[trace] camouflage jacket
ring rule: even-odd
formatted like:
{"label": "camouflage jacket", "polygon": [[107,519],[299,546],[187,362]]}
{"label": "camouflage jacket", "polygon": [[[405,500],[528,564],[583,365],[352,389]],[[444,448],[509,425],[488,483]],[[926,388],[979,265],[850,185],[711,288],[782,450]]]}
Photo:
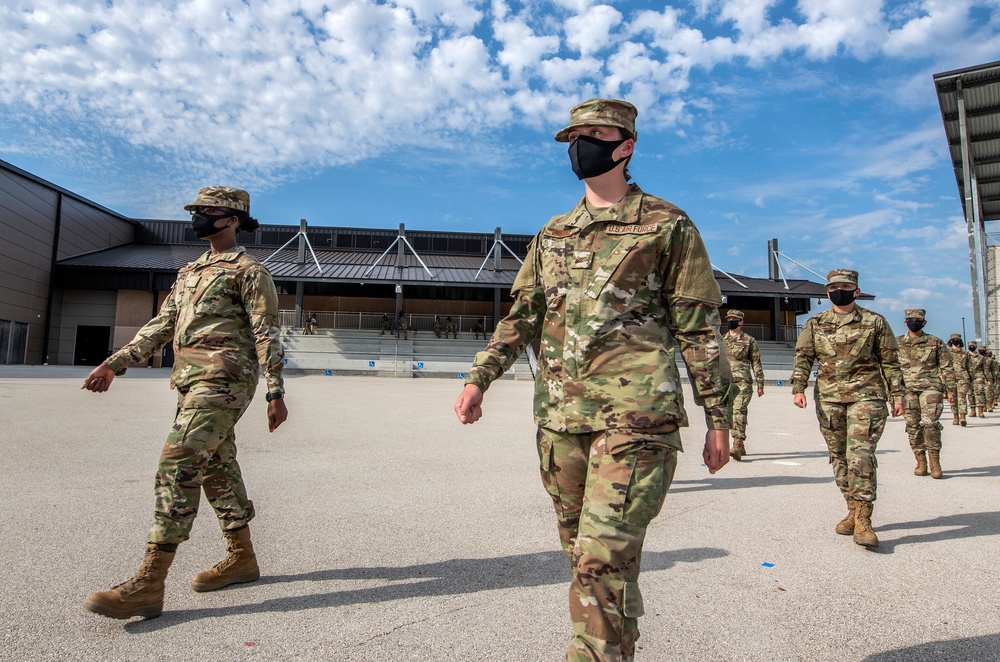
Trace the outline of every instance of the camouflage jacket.
{"label": "camouflage jacket", "polygon": [[984,359],[984,374],[987,381],[992,383],[996,381],[998,364],[992,357],[986,356]]}
{"label": "camouflage jacket", "polygon": [[840,315],[831,308],[810,318],[804,326],[796,344],[793,373],[791,378],[793,394],[804,393],[814,361],[818,361],[818,374],[815,385],[815,400],[846,403],[868,400],[887,400],[886,383],[893,402],[901,403],[903,392],[902,374],[898,357],[896,340],[887,321],[880,315],[856,305],[851,313]]}
{"label": "camouflage jacket", "polygon": [[916,339],[907,333],[897,337],[898,355],[903,374],[904,388],[909,391],[922,391],[926,390],[949,391],[956,387],[955,374],[952,364],[951,352],[943,341],[935,336],[922,332]]}
{"label": "camouflage jacket", "polygon": [[968,383],[971,379],[969,368],[969,353],[962,348],[950,348],[952,363],[956,379],[956,381]]}
{"label": "camouflage jacket", "polygon": [[120,375],[129,366],[146,361],[173,338],[175,360],[170,387],[185,390],[198,381],[221,378],[235,383],[256,384],[262,365],[269,393],[283,392],[283,352],[279,340],[278,303],[276,289],[268,271],[241,246],[213,256],[210,251],[178,272],[178,277],[158,314],[139,331],[134,339],[104,362]]}
{"label": "camouflage jacket", "polygon": [[466,381],[485,389],[507,369],[535,337],[540,334],[539,372],[535,381],[534,413],[537,425],[558,431],[578,433],[621,427],[650,428],[688,425],[675,357],[675,338],[688,369],[696,403],[704,407],[709,429],[729,429],[735,390],[718,332],[721,295],[699,232],[684,212],[664,200],[646,194],[633,184],[620,202],[592,218],[583,199],[567,214],[553,217],[529,245],[527,256],[511,290],[516,300],[508,316],[499,323],[485,350],[477,354]]}
{"label": "camouflage jacket", "polygon": [[968,371],[972,380],[979,379],[985,379],[985,357],[977,353],[967,352],[968,360]]}
{"label": "camouflage jacket", "polygon": [[734,381],[752,384],[755,377],[759,387],[763,387],[764,377],[760,352],[757,342],[751,335],[741,332],[738,336],[728,332],[723,334],[723,338]]}

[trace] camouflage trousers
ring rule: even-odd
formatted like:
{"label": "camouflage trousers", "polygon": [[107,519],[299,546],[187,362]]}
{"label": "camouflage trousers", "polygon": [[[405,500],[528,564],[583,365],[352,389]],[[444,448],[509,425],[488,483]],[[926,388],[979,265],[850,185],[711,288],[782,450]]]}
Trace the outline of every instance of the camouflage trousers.
{"label": "camouflage trousers", "polygon": [[981,377],[977,377],[972,380],[972,397],[970,397],[970,407],[986,408],[987,403],[985,390],[986,386],[986,379]]}
{"label": "camouflage trousers", "polygon": [[877,468],[875,449],[884,429],[888,413],[886,402],[878,400],[864,401],[849,403],[817,401],[816,408],[821,432],[827,444],[836,483],[845,497],[860,501],[872,502],[876,500]]}
{"label": "camouflage trousers", "polygon": [[593,661],[624,662],[632,659],[639,634],[637,620],[644,610],[638,584],[643,542],[647,527],[660,511],[675,471],[680,439],[678,430],[616,429],[583,434],[568,434],[539,427],[537,439],[542,481],[554,504],[562,548],[569,559],[573,576],[569,594],[569,603],[574,635],[567,649],[567,661],[572,662]]}
{"label": "camouflage trousers", "polygon": [[968,411],[970,390],[970,381],[960,379],[956,381],[956,387],[952,390],[953,398],[952,411],[957,412],[961,420],[965,420]]}
{"label": "camouflage trousers", "polygon": [[946,398],[943,392],[935,390],[926,390],[922,391],[907,391],[904,395],[904,413],[905,427],[911,448],[915,452],[941,449],[941,433],[943,428],[939,420],[943,411],[943,404]]}
{"label": "camouflage trousers", "polygon": [[747,424],[748,408],[753,396],[753,382],[735,382],[739,390],[733,402],[733,426],[731,430],[731,435],[734,440],[746,440],[746,428]]}
{"label": "camouflage trousers", "polygon": [[253,503],[248,499],[236,456],[234,428],[253,397],[255,385],[235,384],[219,381],[205,381],[177,394],[179,401],[174,423],[161,453],[154,486],[155,500],[154,521],[149,534],[149,543],[181,543],[188,539],[199,505],[201,490],[215,511],[223,531],[242,529],[255,516]]}

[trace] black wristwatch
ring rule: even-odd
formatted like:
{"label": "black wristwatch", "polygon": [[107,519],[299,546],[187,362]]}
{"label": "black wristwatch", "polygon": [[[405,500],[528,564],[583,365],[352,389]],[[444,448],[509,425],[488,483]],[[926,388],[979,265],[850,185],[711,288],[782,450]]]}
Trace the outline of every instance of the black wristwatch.
{"label": "black wristwatch", "polygon": [[283,393],[266,393],[266,400],[268,403],[274,400],[283,399],[284,395]]}

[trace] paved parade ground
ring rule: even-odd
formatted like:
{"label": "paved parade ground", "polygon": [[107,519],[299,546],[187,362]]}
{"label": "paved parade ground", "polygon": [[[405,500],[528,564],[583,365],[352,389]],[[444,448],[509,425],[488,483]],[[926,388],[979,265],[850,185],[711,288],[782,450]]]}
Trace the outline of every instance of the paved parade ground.
{"label": "paved parade ground", "polygon": [[[289,422],[268,435],[263,397],[258,397],[237,428],[239,460],[258,514],[251,526],[263,577],[256,583],[205,594],[190,591],[189,577],[221,558],[224,547],[213,512],[204,501],[190,541],[181,546],[167,581],[165,611],[159,619],[116,621],[83,610],[86,595],[128,579],[139,565],[152,512],[152,483],[157,459],[175,410],[166,370],[132,369],[101,396],[80,390],[86,368],[0,367],[0,660],[232,660],[560,660],[570,633],[567,562],[559,550],[552,505],[540,482],[531,413],[531,382],[498,381],[486,395],[483,421],[463,429],[451,409],[462,383],[455,380],[304,376],[287,378]],[[965,430],[944,422],[943,480],[916,477],[901,418],[890,421],[879,447],[879,496],[872,519],[882,547],[869,551],[832,532],[846,508],[835,486],[812,408],[797,410],[787,387],[772,387],[749,408],[748,457],[710,477],[699,456],[705,423],[686,392],[692,424],[664,510],[649,528],[640,583],[645,603],[637,660],[1000,660],[1000,413],[973,419]]]}

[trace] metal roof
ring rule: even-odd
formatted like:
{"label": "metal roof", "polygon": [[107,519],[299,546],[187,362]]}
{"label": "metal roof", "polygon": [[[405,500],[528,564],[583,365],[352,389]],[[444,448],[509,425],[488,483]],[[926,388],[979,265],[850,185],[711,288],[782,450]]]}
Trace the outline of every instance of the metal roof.
{"label": "metal roof", "polygon": [[1000,220],[1000,61],[988,64],[933,75],[956,180],[965,216],[969,217],[966,205],[971,197],[965,189],[965,176],[962,151],[962,125],[959,108],[959,94],[964,96],[964,115],[970,150],[970,175],[974,175],[975,186],[983,221]]}
{"label": "metal roof", "polygon": [[[246,251],[265,264],[275,280],[314,282],[352,282],[418,284],[426,285],[441,284],[490,287],[510,287],[520,266],[514,258],[504,257],[501,261],[501,271],[494,271],[492,257],[479,273],[485,256],[421,255],[434,277],[427,273],[411,253],[405,253],[402,268],[397,268],[395,250],[387,255],[369,274],[365,273],[379,257],[380,253],[349,250],[316,250],[316,257],[323,269],[321,274],[307,252],[306,264],[298,264],[298,249],[288,248],[275,253],[273,248],[248,247]],[[204,246],[185,244],[130,244],[62,260],[59,267],[139,271],[176,271],[205,253]],[[802,298],[826,298],[826,292],[823,284],[801,279],[788,279],[788,290],[784,282],[732,274],[748,288],[742,287],[720,271],[714,271],[723,294],[730,296],[752,296]]]}

